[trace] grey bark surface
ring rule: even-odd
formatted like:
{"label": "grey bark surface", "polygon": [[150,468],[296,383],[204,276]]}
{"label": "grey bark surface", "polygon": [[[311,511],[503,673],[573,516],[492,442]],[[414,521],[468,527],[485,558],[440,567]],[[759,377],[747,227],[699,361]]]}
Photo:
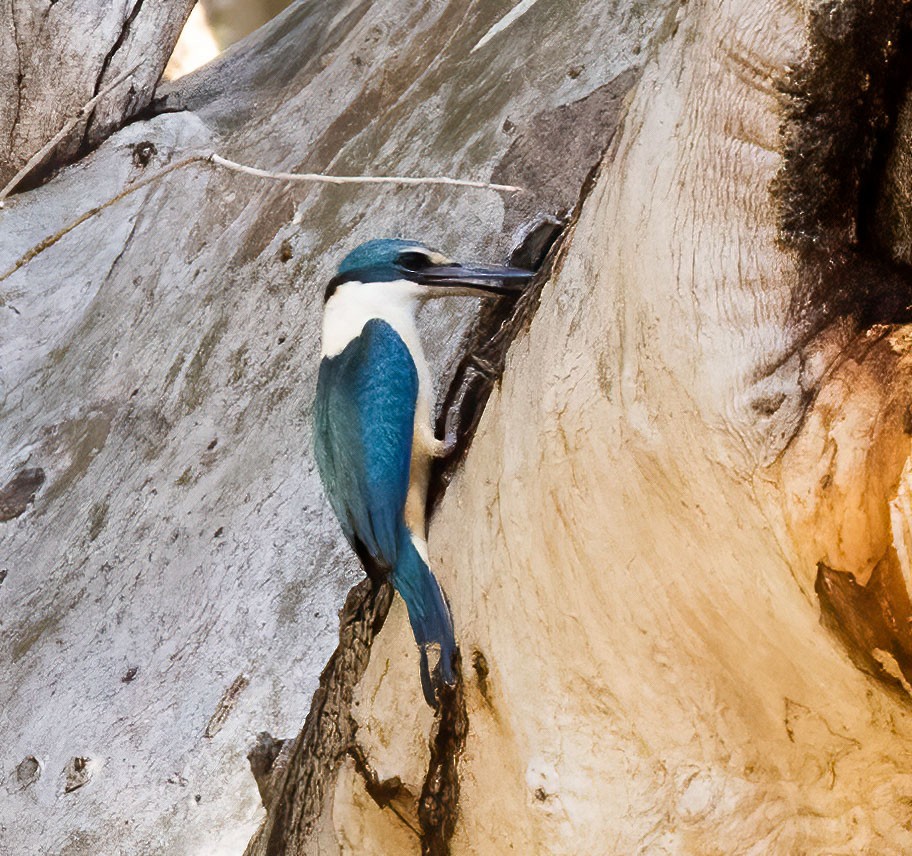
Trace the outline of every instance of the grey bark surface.
{"label": "grey bark surface", "polygon": [[[360,574],[323,499],[309,449],[309,412],[318,357],[322,290],[337,260],[355,244],[378,235],[413,235],[457,257],[503,260],[537,217],[566,214],[613,132],[644,44],[658,31],[669,4],[580,3],[539,2],[501,31],[494,27],[508,10],[457,2],[418,8],[408,3],[298,3],[212,65],[160,91],[155,115],[132,122],[46,184],[8,199],[0,224],[0,485],[39,467],[46,476],[32,503],[2,526],[0,715],[8,793],[0,805],[0,835],[13,853],[240,853],[262,817],[260,797],[245,756],[262,730],[283,738],[296,735],[338,633],[338,609]],[[451,175],[522,183],[529,192],[514,196],[446,188],[289,187],[196,164],[174,171],[68,230],[81,216],[190,152],[212,148],[235,160],[274,170]],[[445,378],[475,312],[456,303],[425,314],[421,321],[436,366]],[[87,101],[99,76],[66,82],[64,63],[43,92],[25,99],[36,112],[54,86],[71,87],[71,104]],[[58,126],[15,137],[16,157],[31,154]],[[138,10],[124,43],[138,45],[147,4]],[[20,765],[35,758],[42,774],[21,787]],[[117,51],[103,76],[114,76],[134,59]],[[187,4],[157,20],[171,34]],[[123,120],[135,104],[109,108]]]}
{"label": "grey bark surface", "polygon": [[[90,153],[79,130],[63,149],[77,160],[47,183],[9,198],[0,216],[0,736],[3,740],[0,844],[12,853],[243,853],[412,853],[749,852],[909,852],[908,783],[912,774],[912,414],[909,248],[912,99],[901,60],[912,30],[907,3],[729,1],[637,4],[547,0],[499,8],[457,0],[441,5],[300,2],[209,67],[160,90],[142,117],[120,91]],[[377,235],[414,235],[457,257],[504,260],[541,216],[561,216],[581,202],[546,277],[511,322],[462,304],[442,305],[420,319],[443,390],[466,340],[480,349],[479,372],[499,375],[504,342],[517,335],[466,456],[439,500],[429,539],[431,562],[449,595],[463,656],[459,717],[434,723],[417,684],[417,657],[401,600],[372,599],[323,499],[310,452],[310,405],[316,372],[323,285],[346,250]],[[284,185],[221,170],[188,155],[208,150],[270,170],[454,175],[522,184],[528,192],[510,197],[472,189]],[[3,102],[3,121],[65,91],[77,107],[122,69],[115,26],[86,54],[87,68],[63,63],[27,101]],[[18,118],[23,135],[7,171],[57,130]],[[151,5],[117,9],[124,46]],[[9,19],[56,54],[16,1]],[[167,39],[187,8],[158,6]],[[318,683],[327,661],[344,679]],[[78,36],[55,24],[61,45]],[[457,739],[436,741],[444,721]]]}

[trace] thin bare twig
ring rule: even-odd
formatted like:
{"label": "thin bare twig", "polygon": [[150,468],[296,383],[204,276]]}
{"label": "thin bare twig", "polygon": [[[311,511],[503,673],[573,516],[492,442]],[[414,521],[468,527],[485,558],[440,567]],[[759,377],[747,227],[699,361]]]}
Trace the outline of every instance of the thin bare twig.
{"label": "thin bare twig", "polygon": [[287,182],[300,182],[342,184],[361,184],[444,185],[493,190],[503,192],[523,192],[521,187],[442,177],[364,176],[336,176],[311,173],[307,174],[276,172],[271,172],[248,166],[226,159],[213,152],[195,152],[130,185],[113,197],[86,212],[54,234],[46,238],[31,248],[0,276],[0,282],[5,280],[35,257],[55,244],[72,230],[122,199],[175,171],[195,162],[206,162],[233,171],[258,177]]}
{"label": "thin bare twig", "polygon": [[91,110],[100,100],[136,71],[142,63],[139,62],[118,76],[81,107],[77,114],[65,122],[59,131],[33,155],[13,177],[0,192],[0,208],[4,207],[4,200],[19,184],[44,158]]}
{"label": "thin bare twig", "polygon": [[269,179],[291,182],[310,182],[336,184],[380,184],[417,185],[444,185],[486,189],[504,192],[521,192],[521,188],[514,186],[445,177],[368,176],[337,176],[314,173],[296,173],[272,172],[244,165],[224,158],[212,152],[205,158],[210,162],[236,172]]}

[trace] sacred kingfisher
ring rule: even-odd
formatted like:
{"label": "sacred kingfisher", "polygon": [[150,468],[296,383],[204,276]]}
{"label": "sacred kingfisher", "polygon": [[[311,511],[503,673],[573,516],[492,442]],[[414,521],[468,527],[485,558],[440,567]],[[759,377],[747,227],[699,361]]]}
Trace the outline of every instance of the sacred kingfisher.
{"label": "sacred kingfisher", "polygon": [[[431,460],[451,452],[456,438],[437,439],[433,428],[432,381],[416,326],[416,313],[423,300],[454,295],[473,296],[514,292],[533,275],[530,271],[508,267],[459,264],[416,241],[380,238],[361,245],[345,257],[325,291],[322,348],[314,411],[315,456],[326,494],[346,537],[370,575],[387,574],[407,605],[410,623],[420,651],[422,688],[428,704],[435,708],[439,683],[454,684],[453,659],[456,648],[453,624],[446,598],[428,565],[425,508]],[[428,664],[429,651],[438,659],[432,671]]]}

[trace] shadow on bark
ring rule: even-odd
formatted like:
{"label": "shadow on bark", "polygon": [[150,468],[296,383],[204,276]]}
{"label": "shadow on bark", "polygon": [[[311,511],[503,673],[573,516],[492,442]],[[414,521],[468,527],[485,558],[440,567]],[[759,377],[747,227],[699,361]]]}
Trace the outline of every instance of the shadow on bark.
{"label": "shadow on bark", "polygon": [[393,590],[388,580],[376,585],[367,577],[349,592],[341,614],[339,644],[323,671],[302,730],[293,744],[284,771],[277,771],[279,781],[264,789],[270,798],[263,798],[267,811],[267,818],[246,849],[247,856],[276,856],[287,853],[304,853],[307,840],[321,816],[327,790],[332,786],[335,773],[354,743],[356,724],[350,713],[354,690],[368,665],[372,641],[383,625],[392,602]]}

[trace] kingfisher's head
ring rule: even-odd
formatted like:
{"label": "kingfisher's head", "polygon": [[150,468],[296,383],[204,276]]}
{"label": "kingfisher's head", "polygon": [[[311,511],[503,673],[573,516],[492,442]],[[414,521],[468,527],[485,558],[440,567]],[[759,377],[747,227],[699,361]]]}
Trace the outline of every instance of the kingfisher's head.
{"label": "kingfisher's head", "polygon": [[355,298],[362,289],[370,289],[372,295],[405,298],[417,301],[454,295],[476,296],[480,295],[516,293],[534,274],[530,271],[509,267],[492,265],[460,264],[417,241],[401,239],[376,239],[362,244],[347,255],[340,264],[337,272],[327,287],[324,298],[326,302],[343,289]]}

